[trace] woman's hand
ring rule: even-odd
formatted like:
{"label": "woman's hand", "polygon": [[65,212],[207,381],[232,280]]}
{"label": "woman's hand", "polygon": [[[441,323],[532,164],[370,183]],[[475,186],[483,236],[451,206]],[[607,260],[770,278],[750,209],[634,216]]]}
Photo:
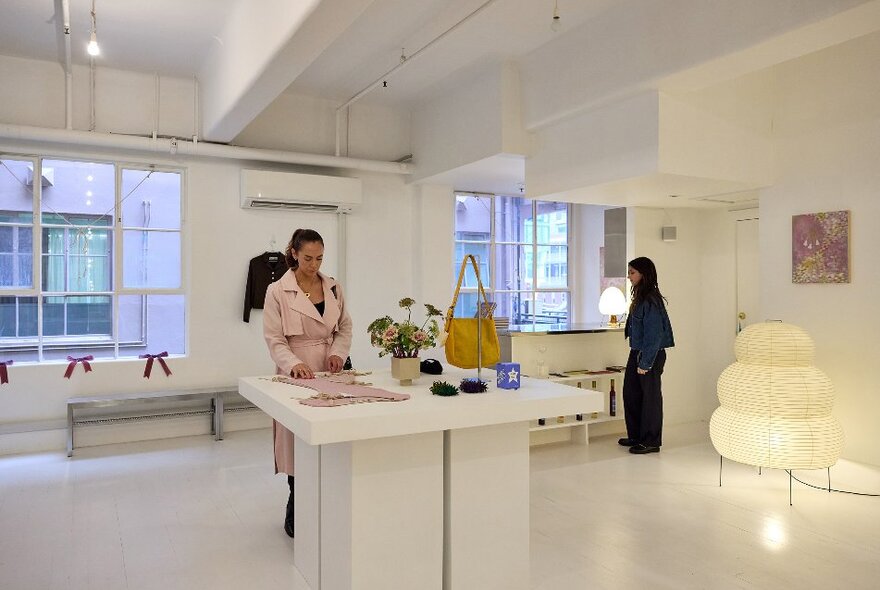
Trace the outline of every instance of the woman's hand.
{"label": "woman's hand", "polygon": [[294,366],[290,373],[291,377],[296,378],[310,379],[314,378],[314,374],[307,364],[301,363]]}
{"label": "woman's hand", "polygon": [[328,358],[327,363],[328,368],[331,373],[337,373],[342,371],[344,363],[343,359],[336,355],[333,355]]}
{"label": "woman's hand", "polygon": [[645,375],[650,371],[641,368],[637,368],[637,373],[640,375]]}

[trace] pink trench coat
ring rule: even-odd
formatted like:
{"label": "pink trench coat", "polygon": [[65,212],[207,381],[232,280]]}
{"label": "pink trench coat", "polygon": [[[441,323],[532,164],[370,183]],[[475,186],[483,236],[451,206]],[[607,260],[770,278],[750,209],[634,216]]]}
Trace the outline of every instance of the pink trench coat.
{"label": "pink trench coat", "polygon": [[[323,287],[325,306],[324,316],[320,315],[314,305],[300,289],[293,271],[289,269],[280,279],[269,286],[266,295],[263,314],[264,336],[272,359],[276,366],[276,374],[288,376],[295,365],[305,363],[314,371],[327,371],[327,359],[334,355],[344,360],[348,356],[352,340],[352,321],[345,308],[341,286],[334,279],[319,272]],[[294,475],[294,435],[279,423],[273,421],[275,472]],[[334,297],[333,286],[336,292]]]}

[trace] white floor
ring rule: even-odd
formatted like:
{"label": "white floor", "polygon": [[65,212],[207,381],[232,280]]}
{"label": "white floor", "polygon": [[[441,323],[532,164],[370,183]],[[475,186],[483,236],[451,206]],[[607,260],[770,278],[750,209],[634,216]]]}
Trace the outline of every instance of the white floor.
{"label": "white floor", "polygon": [[[632,457],[611,438],[594,439],[589,447],[557,445],[533,449],[531,493],[531,587],[536,590],[678,588],[798,588],[880,588],[880,499],[813,490],[795,482],[792,508],[788,503],[788,477],[783,471],[763,471],[725,461],[722,487],[718,486],[718,457],[707,440],[705,425],[667,429],[661,454]],[[305,589],[292,566],[292,543],[280,528],[287,491],[284,478],[272,476],[271,435],[268,430],[234,432],[218,444],[206,436],[78,449],[72,461],[61,453],[0,457],[0,590],[74,589]],[[844,461],[832,469],[832,487],[880,492],[880,470]],[[795,472],[799,478],[825,486],[825,472]]]}

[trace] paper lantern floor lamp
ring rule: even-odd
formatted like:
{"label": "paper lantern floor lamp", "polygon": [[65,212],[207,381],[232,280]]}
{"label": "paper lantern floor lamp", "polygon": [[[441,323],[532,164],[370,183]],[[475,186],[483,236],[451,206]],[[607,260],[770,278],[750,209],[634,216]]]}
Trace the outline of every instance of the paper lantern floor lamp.
{"label": "paper lantern floor lamp", "polygon": [[713,414],[710,423],[710,437],[715,448],[722,457],[749,465],[789,470],[829,468],[837,462],[843,445],[843,434],[840,424],[831,414],[834,396],[833,386],[827,376],[813,365],[815,346],[807,332],[796,326],[780,322],[765,322],[747,326],[735,339],[735,354],[737,361],[724,370],[718,380],[717,389],[720,406]]}

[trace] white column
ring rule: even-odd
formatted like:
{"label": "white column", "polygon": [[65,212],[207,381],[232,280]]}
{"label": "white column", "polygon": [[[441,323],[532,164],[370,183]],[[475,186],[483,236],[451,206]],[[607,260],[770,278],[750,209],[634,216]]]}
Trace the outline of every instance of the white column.
{"label": "white column", "polygon": [[410,588],[422,590],[442,590],[443,512],[443,433],[437,432],[324,445],[321,449],[321,590],[387,590],[391,588]]}
{"label": "white column", "polygon": [[320,512],[320,469],[321,447],[309,445],[299,437],[295,437],[294,457],[296,473],[295,484],[295,502],[294,525],[295,530],[294,555],[294,564],[312,590],[320,590],[320,528],[319,524]]}
{"label": "white column", "polygon": [[445,491],[444,590],[528,590],[529,584],[529,434],[527,421],[508,424],[445,431]]}

